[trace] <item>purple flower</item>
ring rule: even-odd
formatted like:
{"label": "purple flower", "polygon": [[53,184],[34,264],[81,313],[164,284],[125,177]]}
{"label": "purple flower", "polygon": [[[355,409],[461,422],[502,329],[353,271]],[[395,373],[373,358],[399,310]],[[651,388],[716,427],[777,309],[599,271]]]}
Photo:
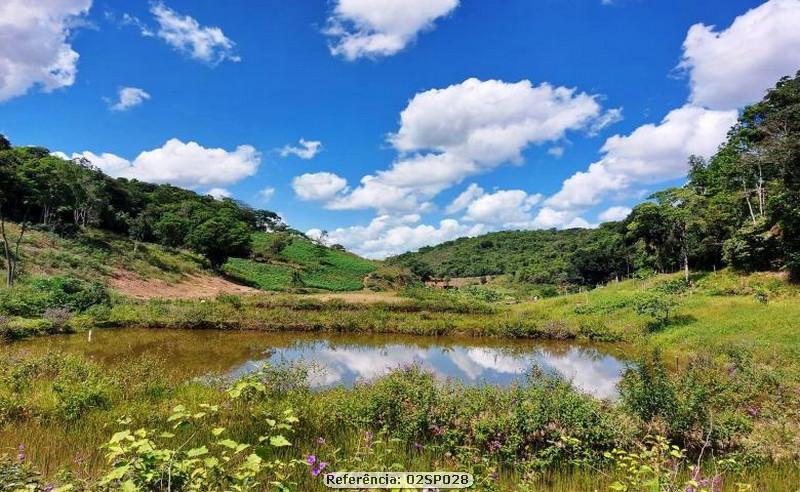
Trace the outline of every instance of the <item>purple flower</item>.
{"label": "purple flower", "polygon": [[418,442],[415,442],[414,444],[414,448],[418,451],[422,451],[424,448],[424,446]]}
{"label": "purple flower", "polygon": [[26,453],[24,444],[20,444],[18,447],[18,451],[17,460],[20,462],[24,462],[26,459]]}
{"label": "purple flower", "polygon": [[306,460],[308,464],[313,466],[316,462],[316,458],[315,455],[308,455]]}
{"label": "purple flower", "polygon": [[490,452],[495,452],[499,450],[502,446],[502,445],[499,441],[495,440],[494,440],[490,442],[489,443],[488,447]]}
{"label": "purple flower", "polygon": [[497,480],[499,476],[497,472],[498,471],[493,470],[489,475],[489,479],[490,478],[493,480]]}
{"label": "purple flower", "polygon": [[430,428],[435,436],[439,436],[443,435],[445,431],[443,427],[438,425],[434,425]]}
{"label": "purple flower", "polygon": [[320,461],[317,466],[312,468],[311,473],[315,477],[319,475],[322,471],[328,464],[327,462],[321,461]]}

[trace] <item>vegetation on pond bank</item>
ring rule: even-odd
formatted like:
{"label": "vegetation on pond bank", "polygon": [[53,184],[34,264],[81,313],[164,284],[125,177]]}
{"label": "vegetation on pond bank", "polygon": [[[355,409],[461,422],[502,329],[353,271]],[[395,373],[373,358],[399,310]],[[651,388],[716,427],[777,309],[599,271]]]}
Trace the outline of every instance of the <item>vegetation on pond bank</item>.
{"label": "vegetation on pond bank", "polygon": [[[24,445],[0,463],[0,477],[40,470],[47,476],[40,483],[74,484],[77,490],[117,490],[129,481],[138,487],[130,490],[166,490],[165,481],[171,476],[173,490],[189,490],[190,483],[204,490],[230,488],[238,483],[245,490],[275,490],[274,480],[291,490],[323,490],[315,470],[460,470],[475,473],[478,490],[554,490],[559,482],[606,488],[627,484],[629,490],[650,490],[658,482],[665,491],[688,486],[693,479],[710,491],[712,481],[722,480],[728,490],[738,490],[737,481],[778,490],[786,477],[759,476],[757,470],[790,465],[797,460],[797,416],[786,410],[798,407],[796,382],[782,368],[756,363],[747,352],[735,349],[695,358],[678,371],[668,371],[659,355],[650,355],[622,381],[620,403],[602,402],[577,393],[568,383],[533,370],[525,384],[506,389],[489,386],[473,387],[437,383],[433,375],[413,365],[399,368],[387,376],[349,388],[310,391],[302,366],[270,366],[237,382],[225,383],[211,378],[184,382],[172,378],[169,362],[142,356],[110,369],[79,357],[53,352],[37,356],[3,353],[0,369],[0,441]],[[702,454],[704,470],[690,470]],[[653,435],[667,436],[677,447],[673,448]]]}

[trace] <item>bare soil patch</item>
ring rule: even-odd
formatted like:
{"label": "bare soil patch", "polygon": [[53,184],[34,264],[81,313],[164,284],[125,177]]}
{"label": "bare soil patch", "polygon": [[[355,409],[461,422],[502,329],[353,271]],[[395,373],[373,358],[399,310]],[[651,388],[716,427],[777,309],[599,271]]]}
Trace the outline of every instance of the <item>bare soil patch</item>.
{"label": "bare soil patch", "polygon": [[169,299],[193,299],[213,297],[221,293],[232,294],[253,294],[260,293],[260,290],[239,284],[223,278],[204,273],[190,274],[185,276],[177,282],[171,282],[161,279],[143,278],[132,272],[125,270],[118,270],[112,274],[109,284],[111,288],[127,296],[138,299],[162,298]]}

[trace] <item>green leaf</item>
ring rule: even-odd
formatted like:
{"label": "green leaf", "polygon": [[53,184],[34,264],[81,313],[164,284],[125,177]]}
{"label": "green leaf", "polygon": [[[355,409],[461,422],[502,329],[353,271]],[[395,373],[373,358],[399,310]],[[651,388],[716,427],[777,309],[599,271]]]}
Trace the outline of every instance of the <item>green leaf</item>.
{"label": "green leaf", "polygon": [[227,439],[219,441],[218,440],[217,444],[231,449],[235,449],[238,445],[238,443],[230,439]]}
{"label": "green leaf", "polygon": [[125,431],[121,431],[114,434],[109,442],[111,444],[118,443],[125,439],[129,437],[131,433],[130,432],[129,430],[123,430]]}
{"label": "green leaf", "polygon": [[280,447],[291,446],[291,444],[285,437],[281,435],[276,435],[278,436],[274,436],[270,437],[270,445],[274,447]]}
{"label": "green leaf", "polygon": [[212,434],[216,437],[217,437],[225,431],[225,428],[219,427],[212,429]]}
{"label": "green leaf", "polygon": [[208,449],[204,446],[202,446],[198,448],[194,448],[187,451],[187,456],[191,458],[203,455],[208,454]]}

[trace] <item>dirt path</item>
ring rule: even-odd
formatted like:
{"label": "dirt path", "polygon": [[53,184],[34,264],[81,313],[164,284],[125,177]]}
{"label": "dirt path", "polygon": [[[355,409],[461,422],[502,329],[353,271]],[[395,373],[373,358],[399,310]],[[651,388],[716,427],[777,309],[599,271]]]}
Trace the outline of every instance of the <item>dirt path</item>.
{"label": "dirt path", "polygon": [[192,299],[213,297],[221,293],[238,294],[253,294],[261,292],[257,289],[238,284],[223,278],[204,273],[186,275],[180,282],[172,283],[159,279],[143,279],[131,271],[121,270],[114,273],[109,282],[110,287],[123,294],[136,299],[164,298],[171,299]]}

